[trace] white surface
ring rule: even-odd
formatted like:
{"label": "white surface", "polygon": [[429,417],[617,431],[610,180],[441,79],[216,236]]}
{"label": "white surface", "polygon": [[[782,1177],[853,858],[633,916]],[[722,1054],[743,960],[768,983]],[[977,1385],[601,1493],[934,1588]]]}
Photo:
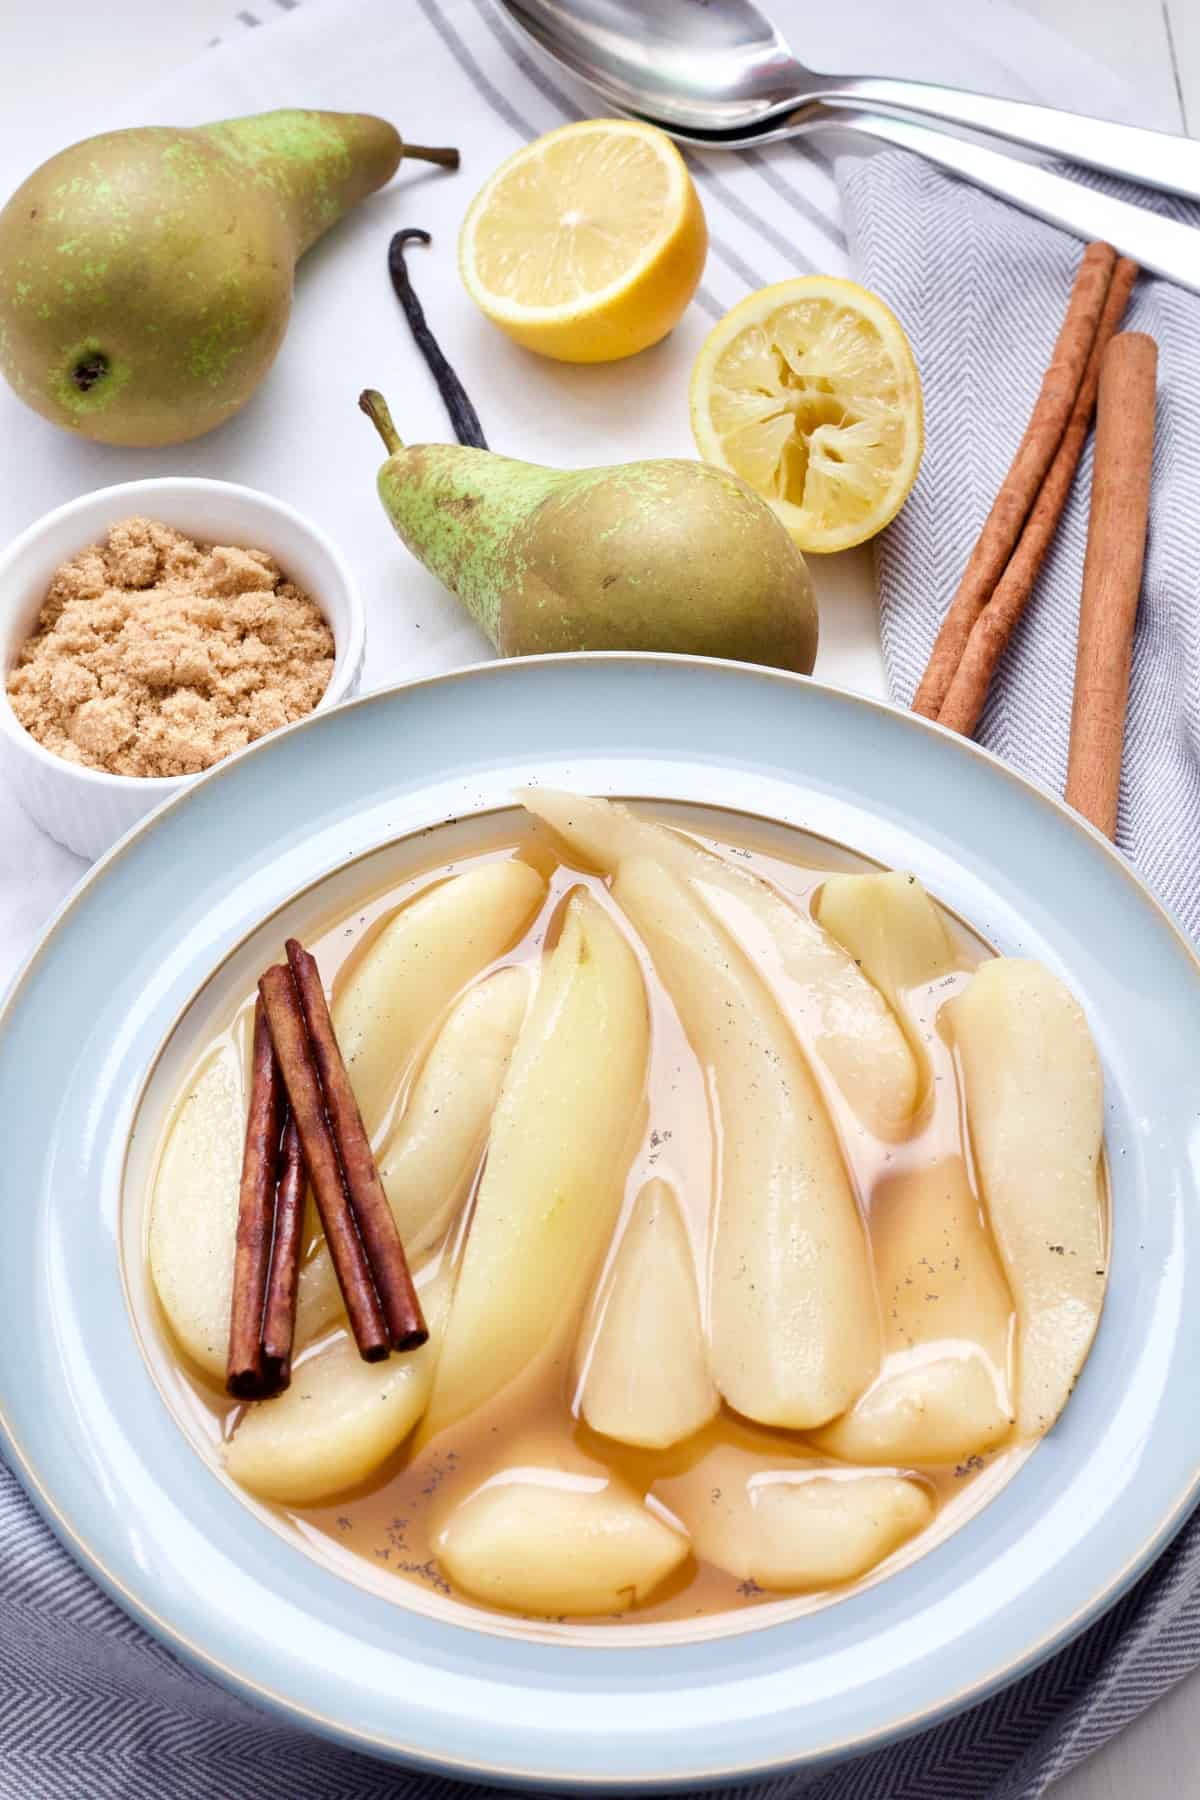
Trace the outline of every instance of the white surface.
{"label": "white surface", "polygon": [[[0,115],[0,174],[19,177],[66,141],[98,128],[147,86],[202,50],[213,36],[227,31],[236,5],[227,0],[109,0],[101,29],[89,0],[41,0],[0,24],[0,63],[4,70],[4,105]],[[1025,11],[1087,49],[1093,57],[1131,86],[1145,122],[1195,131],[1200,124],[1200,6],[1189,0],[1016,0]],[[1056,1789],[1056,1800],[1126,1800],[1133,1794],[1195,1795],[1200,1757],[1200,1677],[1194,1677]],[[0,796],[0,984],[9,970],[4,943],[27,938],[45,910],[45,890],[65,887],[78,865],[46,840],[22,847],[19,869],[12,845],[11,799]],[[864,557],[823,569],[824,633],[821,673],[864,689],[878,687],[878,653],[862,631]],[[6,537],[29,522],[29,514],[11,507],[0,511],[0,530]],[[275,17],[278,0],[251,0],[249,10]],[[964,6],[987,16],[988,0],[964,0]],[[76,483],[70,491],[112,479],[114,472]]]}

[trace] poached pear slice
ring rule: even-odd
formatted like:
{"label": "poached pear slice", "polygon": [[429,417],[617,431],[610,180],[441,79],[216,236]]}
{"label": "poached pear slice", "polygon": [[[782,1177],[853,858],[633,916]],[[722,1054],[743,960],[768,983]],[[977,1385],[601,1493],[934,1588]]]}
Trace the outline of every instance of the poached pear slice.
{"label": "poached pear slice", "polygon": [[880,1358],[880,1328],[865,1231],[821,1095],[782,1012],[748,960],[683,879],[644,856],[621,861],[612,893],[646,945],[714,1091],[720,1149],[719,1191],[710,1268],[710,1362],[718,1389],[733,1408],[762,1423],[798,1429],[818,1427],[847,1409],[875,1376]]}
{"label": "poached pear slice", "polygon": [[1017,1323],[1016,1427],[1024,1440],[1039,1437],[1051,1428],[1065,1404],[1090,1347],[1103,1305],[1107,1270],[1102,1178],[1103,1079],[1096,1049],[1078,1001],[1052,973],[1032,960],[998,958],[980,965],[967,988],[945,1007],[962,1069],[970,1137],[985,1204],[1016,1305]]}
{"label": "poached pear slice", "polygon": [[814,1443],[827,1453],[858,1464],[950,1464],[993,1449],[1009,1435],[1013,1421],[1008,1385],[1013,1304],[961,1157],[953,1156],[881,1181],[872,1196],[872,1239],[884,1330],[885,1364],[878,1379],[849,1411],[813,1437]]}
{"label": "poached pear slice", "polygon": [[721,1402],[709,1371],[692,1248],[675,1196],[666,1181],[649,1180],[638,1196],[599,1301],[597,1326],[585,1351],[581,1403],[582,1418],[598,1433],[634,1446],[663,1449],[692,1435],[714,1416]]}
{"label": "poached pear slice", "polygon": [[538,787],[522,790],[519,796],[527,810],[550,826],[576,854],[611,875],[627,856],[649,856],[689,882],[726,928],[757,961],[773,959],[795,994],[795,1006],[788,1009],[805,1045],[821,1063],[862,1124],[886,1135],[910,1118],[918,1097],[918,1066],[901,1026],[879,991],[834,936],[765,881],[674,830],[642,819],[617,802]]}
{"label": "poached pear slice", "polygon": [[427,1422],[429,1437],[487,1402],[525,1369],[535,1356],[577,1332],[581,1310],[616,1221],[643,1111],[649,1036],[648,1000],[636,955],[620,929],[582,888],[568,900],[560,938],[546,958],[535,997],[513,1052],[492,1124],[489,1152],[463,1253]]}
{"label": "poached pear slice", "polygon": [[529,1003],[532,978],[524,968],[508,966],[465,993],[447,1019],[418,1078],[403,1119],[379,1159],[380,1174],[403,1239],[413,1256],[424,1255],[445,1231],[479,1164],[505,1073]]}
{"label": "poached pear slice", "polygon": [[683,1562],[690,1551],[687,1537],[654,1514],[637,1495],[613,1480],[556,1469],[515,1467],[485,1484],[456,1509],[435,1540],[437,1560],[456,1585],[482,1602],[512,1611],[557,1616],[582,1616],[623,1612],[646,1600]]}
{"label": "poached pear slice", "polygon": [[513,859],[485,863],[437,884],[402,906],[376,935],[335,991],[332,1016],[342,1054],[366,1129],[372,1138],[381,1127],[415,1053],[459,992],[516,941],[545,897],[546,883],[529,865]]}
{"label": "poached pear slice", "polygon": [[921,1095],[927,1092],[932,1070],[914,1005],[917,995],[960,965],[956,949],[942,913],[915,876],[898,870],[862,875],[833,875],[823,882],[815,913],[820,923],[851,956],[864,975],[885,998],[908,1037],[920,1075]]}
{"label": "poached pear slice", "polygon": [[244,1073],[234,1045],[225,1043],[207,1059],[192,1080],[174,1115],[156,1173],[150,1213],[149,1258],[153,1284],[176,1339],[196,1365],[223,1383],[227,1356],[245,1119]]}
{"label": "poached pear slice", "polygon": [[681,1476],[657,1481],[652,1492],[688,1529],[696,1555],[744,1581],[780,1591],[817,1591],[861,1577],[932,1521],[935,1507],[927,1487],[894,1471],[849,1474],[764,1449],[758,1452],[721,1444]]}
{"label": "poached pear slice", "polygon": [[[856,1463],[949,1464],[992,1449],[1010,1433],[1012,1421],[1008,1384],[1012,1303],[961,1157],[954,1155],[879,1182],[871,1199],[872,1240],[884,1327],[885,1364],[878,1378],[850,1411],[818,1434],[814,1441],[829,1453]],[[959,965],[957,952],[942,914],[914,876],[901,872],[830,876],[822,886],[816,915],[886,998],[909,1036],[927,1094],[932,1072],[924,1035],[931,1031],[929,990]]]}
{"label": "poached pear slice", "polygon": [[445,1316],[445,1282],[440,1280],[422,1290],[422,1306],[431,1336],[419,1349],[372,1363],[363,1362],[348,1331],[300,1362],[285,1393],[247,1406],[224,1453],[225,1467],[232,1478],[261,1497],[286,1504],[309,1504],[327,1498],[368,1478],[408,1437],[424,1410],[431,1389],[438,1337]]}
{"label": "poached pear slice", "polygon": [[[530,978],[524,969],[509,966],[470,988],[451,1010],[415,1082],[405,1113],[379,1159],[379,1173],[411,1265],[434,1247],[466,1197],[480,1161],[505,1070],[528,1003]],[[321,1242],[300,1272],[295,1336],[298,1347],[307,1345],[344,1317],[344,1305],[328,1246]]]}

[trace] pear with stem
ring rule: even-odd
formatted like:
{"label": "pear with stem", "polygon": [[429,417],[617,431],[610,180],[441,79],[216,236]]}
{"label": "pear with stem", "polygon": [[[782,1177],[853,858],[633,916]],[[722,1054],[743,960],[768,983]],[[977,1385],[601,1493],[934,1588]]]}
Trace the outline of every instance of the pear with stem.
{"label": "pear with stem", "polygon": [[403,445],[382,395],[370,389],[359,400],[390,453],[378,476],[379,494],[392,525],[411,553],[459,598],[502,655],[611,650],[681,653],[746,661],[809,673],[816,656],[817,614],[811,580],[803,558],[767,504],[737,477],[708,463],[667,458],[570,471],[529,464],[466,443]]}
{"label": "pear with stem", "polygon": [[27,179],[0,213],[0,369],[21,399],[49,420],[89,439],[127,446],[161,446],[191,439],[223,423],[244,405],[269,370],[287,329],[296,261],[348,211],[390,179],[405,156],[457,167],[458,152],[405,144],[390,124],[369,115],[283,110],[184,129],[152,127],[112,132],[83,141],[51,158]]}

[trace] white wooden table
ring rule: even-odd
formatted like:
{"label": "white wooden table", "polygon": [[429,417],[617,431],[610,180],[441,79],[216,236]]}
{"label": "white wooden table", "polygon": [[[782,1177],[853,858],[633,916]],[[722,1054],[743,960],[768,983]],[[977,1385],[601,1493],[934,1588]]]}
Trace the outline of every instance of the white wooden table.
{"label": "white wooden table", "polygon": [[[201,52],[240,8],[233,0],[104,0],[33,0],[15,20],[0,20],[0,58],[5,96],[0,114],[0,164],[12,166],[23,148],[36,147],[30,163],[73,140],[72,111],[77,104],[91,119],[105,96],[121,101],[175,66]],[[1086,46],[1155,104],[1165,125],[1200,136],[1200,0],[1016,0],[1017,4]],[[1054,1800],[1191,1800],[1200,1794],[1200,1673],[1182,1684],[1112,1744],[1056,1786]],[[280,0],[244,0],[244,11],[273,17]],[[960,0],[961,5],[987,4],[987,0]]]}

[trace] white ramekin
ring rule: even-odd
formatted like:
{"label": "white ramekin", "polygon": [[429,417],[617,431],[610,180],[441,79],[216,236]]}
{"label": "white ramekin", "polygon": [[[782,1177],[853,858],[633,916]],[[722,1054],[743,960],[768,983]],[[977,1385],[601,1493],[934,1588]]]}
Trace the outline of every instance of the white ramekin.
{"label": "white ramekin", "polygon": [[[360,678],[366,641],[362,603],[346,564],[327,537],[292,508],[265,494],[237,484],[190,477],[167,477],[120,484],[92,492],[53,511],[32,525],[0,555],[0,670],[6,678],[21,643],[31,632],[53,576],[63,562],[104,537],[111,526],[124,519],[142,515],[179,529],[198,540],[267,550],[323,610],[335,640],[335,669],[317,710],[323,710],[352,695]],[[96,858],[150,810],[185,787],[195,776],[148,778],[113,775],[64,760],[44,748],[18,723],[7,697],[6,679],[0,679],[0,770],[27,812],[53,837],[85,857]]]}

